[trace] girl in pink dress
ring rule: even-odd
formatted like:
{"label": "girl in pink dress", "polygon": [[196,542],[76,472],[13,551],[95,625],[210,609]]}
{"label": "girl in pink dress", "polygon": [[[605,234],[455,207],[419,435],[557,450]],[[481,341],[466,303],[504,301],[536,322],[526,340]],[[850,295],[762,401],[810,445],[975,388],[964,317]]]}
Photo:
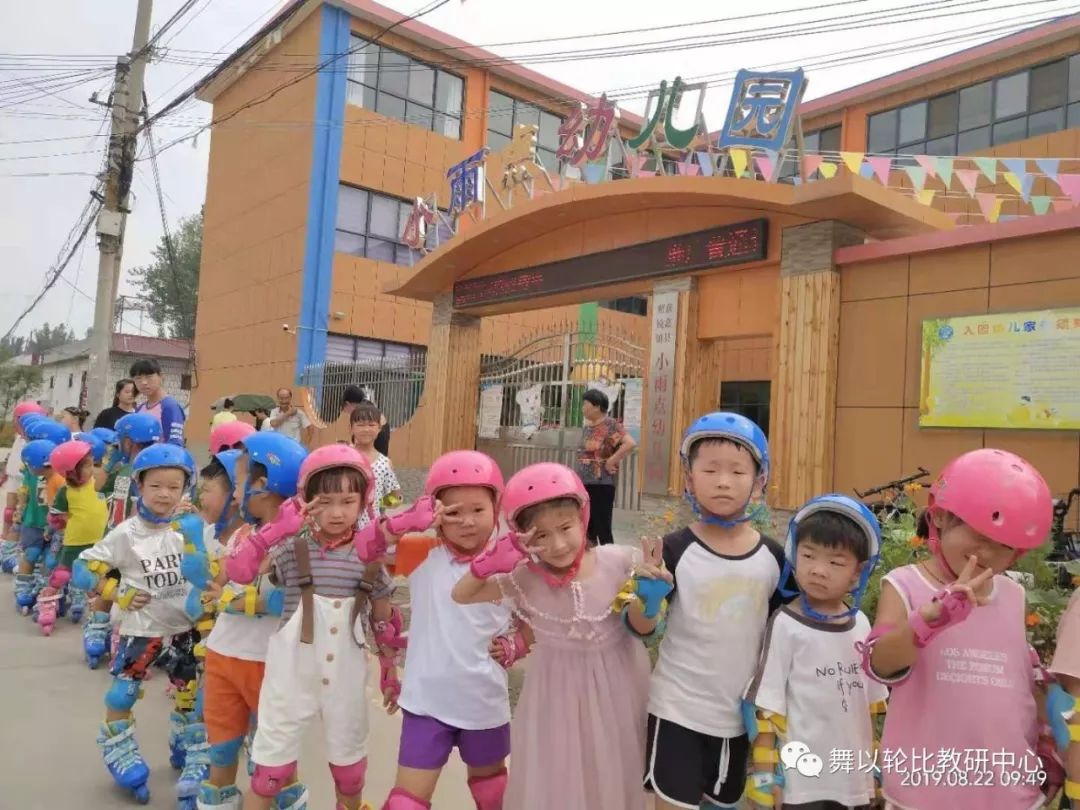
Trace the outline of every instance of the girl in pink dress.
{"label": "girl in pink dress", "polygon": [[866,673],[892,687],[878,761],[887,805],[898,810],[952,810],[977,807],[981,810],[1027,810],[1043,806],[1042,767],[1036,754],[1040,729],[1034,694],[1035,674],[1025,632],[1025,596],[1023,587],[1003,574],[1020,556],[1044,542],[1051,524],[1051,496],[1044,478],[1024,459],[999,449],[981,449],[962,455],[947,464],[931,488],[924,524],[932,555],[928,560],[893,570],[884,579],[875,626],[863,648]]}
{"label": "girl in pink dress", "polygon": [[504,807],[516,810],[644,810],[646,800],[639,773],[645,750],[645,729],[650,668],[647,653],[638,636],[652,628],[642,599],[633,599],[620,615],[611,607],[629,579],[670,581],[670,575],[625,546],[613,545],[589,548],[585,536],[589,513],[589,498],[580,479],[570,468],[546,462],[522,469],[506,485],[501,508],[512,530],[474,559],[452,594],[462,604],[506,600],[520,619],[530,625],[536,636],[524,688],[511,725],[511,761]]}

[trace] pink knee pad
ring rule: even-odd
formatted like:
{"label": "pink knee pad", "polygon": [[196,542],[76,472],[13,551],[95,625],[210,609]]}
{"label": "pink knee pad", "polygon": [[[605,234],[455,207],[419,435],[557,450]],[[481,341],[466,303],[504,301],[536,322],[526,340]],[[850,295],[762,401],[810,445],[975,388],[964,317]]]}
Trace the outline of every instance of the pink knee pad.
{"label": "pink knee pad", "polygon": [[298,763],[294,762],[286,765],[272,766],[256,765],[250,781],[251,789],[255,794],[265,798],[275,797],[281,790],[289,785],[295,778]]}
{"label": "pink knee pad", "polygon": [[469,778],[468,785],[478,810],[503,810],[503,797],[506,790],[508,778],[506,768],[490,776]]}
{"label": "pink knee pad", "polygon": [[14,507],[5,507],[3,514],[3,520],[5,526],[10,526],[13,520],[14,514]]}
{"label": "pink knee pad", "polygon": [[58,590],[64,588],[69,582],[71,578],[71,569],[59,567],[52,572],[48,581],[49,586]]}
{"label": "pink knee pad", "polygon": [[361,793],[364,787],[367,762],[365,758],[349,765],[340,765],[330,764],[329,766],[336,789],[344,796],[355,796]]}
{"label": "pink knee pad", "polygon": [[394,788],[389,795],[385,804],[383,805],[382,810],[430,810],[431,803],[420,799],[407,791],[399,788]]}

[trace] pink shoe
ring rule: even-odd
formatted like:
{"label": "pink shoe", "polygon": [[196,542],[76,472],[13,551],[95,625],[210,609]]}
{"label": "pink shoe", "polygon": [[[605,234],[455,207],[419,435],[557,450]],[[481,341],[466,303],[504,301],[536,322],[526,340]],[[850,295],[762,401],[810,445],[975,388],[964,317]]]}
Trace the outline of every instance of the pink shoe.
{"label": "pink shoe", "polygon": [[55,625],[60,601],[63,595],[61,591],[51,587],[45,587],[39,594],[37,601],[38,612],[37,621],[44,636],[50,636]]}

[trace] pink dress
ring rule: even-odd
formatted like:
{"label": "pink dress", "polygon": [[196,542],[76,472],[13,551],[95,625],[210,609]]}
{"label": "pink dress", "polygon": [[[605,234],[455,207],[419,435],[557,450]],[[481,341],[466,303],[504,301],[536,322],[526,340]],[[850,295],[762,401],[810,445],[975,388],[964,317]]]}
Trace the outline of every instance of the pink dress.
{"label": "pink dress", "polygon": [[[975,608],[964,622],[946,629],[922,649],[907,678],[892,687],[878,761],[884,775],[883,793],[892,806],[901,810],[1026,810],[1043,806],[1037,775],[1040,766],[1034,754],[1038,732],[1033,673],[1025,631],[1025,597],[1023,588],[1004,575],[995,576],[989,603]],[[892,570],[885,578],[903,598],[909,613],[930,601],[941,586],[928,580],[915,564]]]}
{"label": "pink dress", "polygon": [[612,602],[631,573],[635,551],[629,548],[607,545],[594,550],[596,564],[589,577],[553,590],[541,576],[521,565],[510,575],[497,577],[501,590],[517,615],[530,624],[536,635],[521,697],[511,724],[511,758],[505,807],[521,810],[644,810],[646,798],[642,785],[650,667],[645,645],[624,626],[620,616],[612,612]]}

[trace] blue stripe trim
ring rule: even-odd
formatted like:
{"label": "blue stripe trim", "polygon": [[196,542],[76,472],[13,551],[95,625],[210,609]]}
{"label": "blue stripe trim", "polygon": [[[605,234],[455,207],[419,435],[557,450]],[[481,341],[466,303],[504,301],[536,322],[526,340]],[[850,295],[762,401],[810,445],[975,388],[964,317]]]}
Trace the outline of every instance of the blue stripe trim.
{"label": "blue stripe trim", "polygon": [[[346,95],[346,73],[343,57],[324,68],[317,75],[314,121],[330,123],[314,126],[313,147],[300,314],[298,329],[295,377],[299,383],[305,366],[325,360],[332,281],[337,200]],[[322,5],[319,54],[343,54],[350,46],[350,15],[342,9]]]}

